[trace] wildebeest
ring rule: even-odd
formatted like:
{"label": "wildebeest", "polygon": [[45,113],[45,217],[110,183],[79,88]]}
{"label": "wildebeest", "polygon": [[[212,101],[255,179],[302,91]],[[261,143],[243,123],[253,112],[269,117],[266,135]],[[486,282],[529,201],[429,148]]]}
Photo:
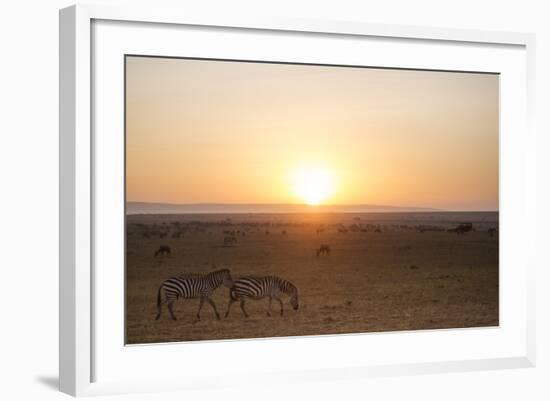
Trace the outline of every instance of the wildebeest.
{"label": "wildebeest", "polygon": [[446,230],[449,232],[454,232],[457,234],[461,235],[465,234],[465,233],[473,230],[473,224],[471,223],[460,223],[458,226],[452,229]]}
{"label": "wildebeest", "polygon": [[165,245],[161,245],[155,253],[154,255],[155,257],[160,256],[170,256],[171,254],[171,249],[170,247]]}
{"label": "wildebeest", "polygon": [[330,252],[330,246],[326,244],[321,244],[321,245],[317,251],[316,252],[316,256],[319,256],[324,254],[328,255]]}
{"label": "wildebeest", "polygon": [[237,238],[235,237],[230,236],[228,237],[224,237],[224,246],[232,246],[237,243]]}

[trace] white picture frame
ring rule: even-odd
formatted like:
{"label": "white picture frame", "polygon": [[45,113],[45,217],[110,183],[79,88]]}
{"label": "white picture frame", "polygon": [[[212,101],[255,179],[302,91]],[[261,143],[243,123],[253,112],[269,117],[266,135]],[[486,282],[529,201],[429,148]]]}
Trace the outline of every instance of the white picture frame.
{"label": "white picture frame", "polygon": [[[153,8],[113,8],[105,6],[79,5],[60,10],[60,367],[60,390],[74,396],[141,391],[158,391],[170,389],[191,389],[244,384],[247,380],[261,383],[276,374],[283,381],[325,380],[343,378],[357,379],[378,376],[527,367],[535,365],[534,247],[535,219],[535,138],[531,124],[534,98],[534,36],[529,34],[369,24],[365,22],[325,21],[260,18],[252,20],[217,19],[207,15],[188,15],[180,11],[169,11]],[[120,369],[119,361],[127,368],[141,360],[148,362],[164,358],[175,346],[157,345],[138,348],[130,347],[127,361],[111,359],[104,336],[116,314],[108,321],[94,304],[95,292],[103,279],[94,273],[94,266],[103,256],[95,254],[94,237],[102,227],[98,205],[103,200],[95,195],[98,185],[95,178],[100,175],[97,155],[116,158],[117,148],[94,140],[95,118],[102,118],[94,103],[95,89],[92,84],[93,70],[113,65],[107,60],[104,65],[93,58],[106,46],[105,35],[110,35],[111,50],[117,59],[126,39],[115,31],[133,29],[131,37],[138,41],[140,29],[156,28],[148,33],[149,43],[139,45],[155,47],[155,38],[164,38],[180,28],[198,27],[222,38],[234,32],[263,35],[266,40],[279,34],[315,37],[361,40],[365,38],[433,45],[443,52],[446,45],[454,45],[457,52],[477,48],[480,55],[488,48],[500,49],[507,54],[501,59],[486,60],[492,71],[501,73],[500,62],[511,78],[505,80],[501,110],[509,114],[502,116],[501,127],[505,136],[501,153],[501,187],[507,193],[501,221],[503,234],[502,248],[514,241],[518,247],[500,254],[520,264],[501,280],[501,311],[506,323],[497,328],[481,330],[437,330],[419,335],[387,333],[370,336],[355,335],[213,342],[185,346],[189,355],[207,352],[223,353],[229,358],[246,352],[257,355],[274,355],[288,349],[311,356],[323,348],[328,356],[322,365],[312,357],[311,363],[297,364],[296,369],[286,369],[283,363],[274,362],[275,369],[263,371],[261,366],[240,370],[242,378],[240,382],[222,369],[213,374],[197,368],[186,373],[185,380],[175,377],[143,379],[137,370]],[[398,345],[403,335],[415,344],[430,344],[442,336],[447,343],[471,344],[475,350],[476,341],[501,342],[488,352],[475,351],[460,358],[461,345],[457,345],[455,356],[423,360],[412,354],[403,358],[385,358],[383,351],[378,359],[363,363],[361,354],[340,360],[330,351],[350,347],[363,347],[370,343],[379,348],[386,338]],[[128,376],[109,374],[104,381],[96,360],[98,352],[104,366],[107,362]],[[417,66],[428,69],[460,69],[460,64],[452,61],[433,66],[427,61]],[[508,309],[520,322],[508,325]],[[517,99],[509,99],[512,87],[520,92]],[[508,291],[507,283],[517,283],[517,292]],[[94,23],[99,25],[98,38],[94,43]],[[397,67],[390,61],[380,61],[386,67]],[[121,106],[116,97],[113,101],[115,112]],[[105,290],[101,296],[117,299],[118,294],[105,295]],[[158,51],[164,55],[171,50],[166,48]],[[116,27],[116,23],[137,24]]]}

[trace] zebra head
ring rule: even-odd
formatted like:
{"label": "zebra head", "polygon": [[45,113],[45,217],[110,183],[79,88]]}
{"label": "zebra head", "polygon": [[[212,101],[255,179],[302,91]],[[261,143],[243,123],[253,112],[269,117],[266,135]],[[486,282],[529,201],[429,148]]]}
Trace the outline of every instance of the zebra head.
{"label": "zebra head", "polygon": [[223,269],[221,270],[220,271],[222,280],[222,284],[226,287],[228,288],[232,288],[234,286],[234,282],[233,280],[229,269]]}
{"label": "zebra head", "polygon": [[234,284],[230,273],[229,269],[220,269],[222,270],[217,270],[210,273],[207,276],[212,285],[214,289],[219,287],[222,284],[228,288],[232,288]]}
{"label": "zebra head", "polygon": [[291,305],[295,311],[298,310],[299,306],[298,293],[298,288],[293,285],[292,284],[293,290],[291,293],[290,300],[289,300]]}

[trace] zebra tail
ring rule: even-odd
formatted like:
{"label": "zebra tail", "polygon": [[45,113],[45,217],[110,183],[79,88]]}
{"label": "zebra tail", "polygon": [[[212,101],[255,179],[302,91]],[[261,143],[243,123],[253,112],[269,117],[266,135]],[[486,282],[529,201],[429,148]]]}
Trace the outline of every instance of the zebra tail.
{"label": "zebra tail", "polygon": [[237,301],[238,299],[237,295],[235,293],[235,288],[234,286],[230,288],[229,291],[230,298],[234,301]]}
{"label": "zebra tail", "polygon": [[157,309],[160,311],[162,299],[161,296],[162,285],[160,285],[157,294]]}

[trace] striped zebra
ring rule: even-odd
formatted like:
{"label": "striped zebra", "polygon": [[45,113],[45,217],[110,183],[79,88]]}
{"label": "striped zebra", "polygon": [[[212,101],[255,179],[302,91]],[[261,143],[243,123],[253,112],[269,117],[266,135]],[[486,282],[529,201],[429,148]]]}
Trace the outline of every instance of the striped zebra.
{"label": "striped zebra", "polygon": [[249,276],[240,278],[234,282],[234,286],[230,290],[230,298],[225,316],[227,319],[231,307],[234,302],[240,301],[240,307],[245,317],[249,317],[244,306],[246,297],[257,301],[268,296],[269,300],[267,315],[271,317],[271,306],[273,298],[280,302],[280,313],[283,317],[284,310],[281,295],[284,294],[290,296],[290,303],[295,311],[299,308],[298,295],[298,288],[290,282],[281,278],[274,276],[255,277]]}
{"label": "striped zebra", "polygon": [[201,298],[196,318],[200,321],[200,313],[205,300],[211,305],[218,319],[221,318],[211,297],[213,292],[222,284],[230,289],[234,285],[229,269],[221,269],[205,275],[193,274],[184,275],[170,278],[166,280],[160,285],[157,295],[157,312],[156,321],[160,318],[162,310],[162,306],[166,304],[173,320],[176,320],[173,310],[173,304],[178,298],[189,299]]}

